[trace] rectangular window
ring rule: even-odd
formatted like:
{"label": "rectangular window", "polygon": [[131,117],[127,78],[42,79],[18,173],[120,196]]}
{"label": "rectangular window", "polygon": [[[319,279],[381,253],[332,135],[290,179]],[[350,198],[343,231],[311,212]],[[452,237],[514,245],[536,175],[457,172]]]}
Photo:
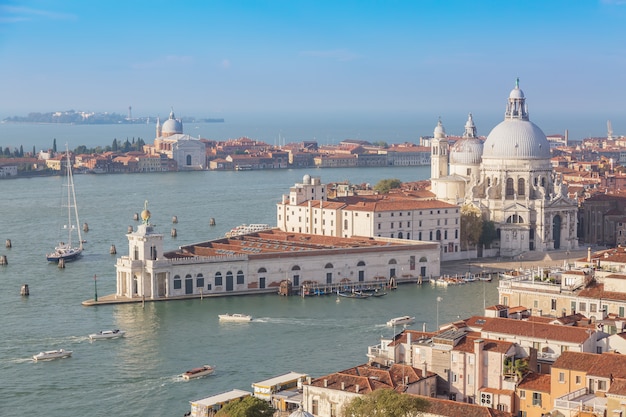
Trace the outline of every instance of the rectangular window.
{"label": "rectangular window", "polygon": [[575,377],[575,381],[576,385],[580,385],[582,381],[582,379],[580,375],[578,375]]}
{"label": "rectangular window", "polygon": [[526,398],[526,394],[525,390],[521,390],[520,389],[519,394],[520,399],[524,399]]}
{"label": "rectangular window", "polygon": [[175,279],[174,282],[174,289],[181,289],[182,287],[182,280],[180,279]]}
{"label": "rectangular window", "polygon": [[586,310],[586,303],[582,302],[580,302],[579,305],[579,311],[581,312],[585,312]]}
{"label": "rectangular window", "polygon": [[204,286],[204,278],[197,278],[196,281],[196,287],[201,288],[205,287]]}
{"label": "rectangular window", "polygon": [[541,407],[542,405],[542,403],[541,398],[542,394],[537,392],[533,392],[532,405],[535,406]]}
{"label": "rectangular window", "polygon": [[602,391],[606,391],[606,381],[604,380],[598,380],[598,390]]}
{"label": "rectangular window", "polygon": [[551,299],[551,310],[556,310],[557,306],[557,300],[555,299]]}
{"label": "rectangular window", "polygon": [[619,311],[618,313],[619,317],[624,317],[624,307],[622,306],[620,306],[618,311]]}
{"label": "rectangular window", "polygon": [[317,398],[312,401],[311,407],[312,405],[311,413],[315,415],[317,415],[319,412],[319,406]]}
{"label": "rectangular window", "polygon": [[593,313],[597,312],[597,305],[593,303],[592,302],[589,306],[589,311]]}
{"label": "rectangular window", "polygon": [[559,383],[564,383],[565,381],[565,376],[564,372],[559,372],[559,377],[558,379]]}

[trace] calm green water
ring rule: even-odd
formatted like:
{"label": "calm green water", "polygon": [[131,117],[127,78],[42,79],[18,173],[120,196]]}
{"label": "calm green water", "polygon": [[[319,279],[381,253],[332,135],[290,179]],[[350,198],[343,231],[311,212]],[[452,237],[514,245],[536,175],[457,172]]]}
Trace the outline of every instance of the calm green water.
{"label": "calm green water", "polygon": [[[108,251],[115,244],[119,255],[127,255],[127,226],[136,224],[132,216],[142,210],[146,199],[158,230],[164,234],[164,249],[220,237],[231,228],[242,223],[275,223],[275,203],[307,173],[321,177],[323,181],[377,182],[381,178],[397,178],[406,181],[428,178],[430,167],[398,168],[185,173],[75,176],[75,182],[81,222],[90,225],[84,257],[62,269],[46,262],[45,255],[57,241],[62,177],[0,181],[0,243],[11,240],[13,248],[0,247],[0,254],[7,255],[8,265],[0,267],[0,314],[3,334],[0,340],[0,416],[44,415],[49,416],[182,416],[189,408],[189,401],[235,388],[250,390],[251,383],[291,371],[307,373],[315,377],[366,362],[367,346],[377,344],[381,335],[391,336],[393,330],[384,325],[389,318],[407,314],[417,315],[416,329],[436,327],[436,296],[444,298],[439,307],[440,323],[482,311],[484,290],[489,304],[496,301],[496,282],[445,288],[405,286],[383,298],[362,300],[285,297],[270,295],[154,303],[139,305],[84,307],[80,303],[95,296],[94,273],[97,277],[97,290],[100,295],[115,293],[115,258]],[[35,364],[30,358],[39,351],[61,348],[75,351],[72,358]],[[186,382],[176,376],[188,369],[203,364],[215,365],[218,370],[208,378]],[[125,339],[89,342],[87,334],[112,327],[128,331]],[[254,322],[220,324],[216,315],[227,312],[240,312],[254,315]],[[30,285],[30,297],[20,297],[22,283]],[[172,227],[177,228],[178,238],[169,237]],[[217,226],[209,226],[209,218],[215,218]],[[180,223],[172,225],[172,217],[177,216]]]}

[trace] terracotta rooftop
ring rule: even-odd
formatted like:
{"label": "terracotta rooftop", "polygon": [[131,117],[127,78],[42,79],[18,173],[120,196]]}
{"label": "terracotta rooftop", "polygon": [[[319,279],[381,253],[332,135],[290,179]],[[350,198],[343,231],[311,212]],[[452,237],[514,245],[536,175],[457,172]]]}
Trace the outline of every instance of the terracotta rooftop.
{"label": "terracotta rooftop", "polygon": [[605,291],[604,288],[604,284],[595,284],[597,285],[590,286],[580,291],[578,295],[581,297],[583,297],[606,300],[613,300],[626,301],[626,293],[619,292]]}
{"label": "terracotta rooftop", "polygon": [[482,329],[482,334],[493,334],[493,333],[520,337],[567,342],[581,344],[591,336],[587,332],[588,328],[582,328],[569,326],[555,325],[522,320],[497,318],[493,318],[486,322]]}
{"label": "terracotta rooftop", "polygon": [[305,254],[313,254],[323,251],[365,251],[393,250],[395,247],[399,250],[406,249],[408,244],[412,247],[428,249],[436,248],[438,244],[404,240],[399,241],[377,238],[345,238],[317,235],[300,234],[288,232],[283,232],[277,229],[268,230],[229,238],[222,238],[214,240],[180,247],[178,250],[165,253],[164,257],[168,259],[203,256],[229,256],[244,255],[250,258],[259,257],[284,256],[301,256]]}
{"label": "terracotta rooftop", "polygon": [[551,385],[551,374],[540,374],[531,372],[525,376],[519,384],[517,388],[521,389],[540,392],[545,392],[549,393]]}
{"label": "terracotta rooftop", "polygon": [[429,402],[425,412],[433,415],[449,417],[457,417],[461,416],[466,417],[510,417],[514,416],[510,413],[485,407],[479,405],[447,400],[423,397]]}
{"label": "terracotta rooftop", "polygon": [[585,372],[589,375],[597,377],[608,378],[626,378],[626,356],[615,353],[607,353],[599,354],[579,352],[565,351],[557,358],[552,367],[554,369],[565,369]]}

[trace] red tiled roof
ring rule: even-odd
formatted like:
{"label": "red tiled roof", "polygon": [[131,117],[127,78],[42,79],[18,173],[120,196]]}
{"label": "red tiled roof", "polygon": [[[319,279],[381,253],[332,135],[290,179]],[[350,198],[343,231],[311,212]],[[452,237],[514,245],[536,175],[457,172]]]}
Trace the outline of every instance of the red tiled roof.
{"label": "red tiled roof", "polygon": [[518,388],[532,391],[543,392],[549,393],[551,386],[551,374],[539,374],[530,372],[532,373],[527,374],[518,385]]}
{"label": "red tiled roof", "polygon": [[530,338],[576,343],[582,343],[589,338],[588,329],[575,327],[538,323],[531,321],[497,318],[492,318],[486,322],[482,329],[482,333],[497,333],[506,335],[527,337]]}

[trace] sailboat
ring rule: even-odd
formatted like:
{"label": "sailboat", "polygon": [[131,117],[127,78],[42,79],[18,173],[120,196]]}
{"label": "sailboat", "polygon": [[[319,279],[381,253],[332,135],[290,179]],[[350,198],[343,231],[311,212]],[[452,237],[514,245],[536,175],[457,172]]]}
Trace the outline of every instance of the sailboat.
{"label": "sailboat", "polygon": [[[61,241],[55,248],[53,252],[46,255],[47,260],[51,262],[67,261],[71,261],[81,256],[83,249],[83,242],[79,225],[78,210],[76,203],[76,199],[69,148],[66,151],[66,175],[67,199],[66,203],[68,211],[67,223],[63,228],[68,232],[67,241]],[[76,232],[78,237],[77,243],[73,236]]]}

